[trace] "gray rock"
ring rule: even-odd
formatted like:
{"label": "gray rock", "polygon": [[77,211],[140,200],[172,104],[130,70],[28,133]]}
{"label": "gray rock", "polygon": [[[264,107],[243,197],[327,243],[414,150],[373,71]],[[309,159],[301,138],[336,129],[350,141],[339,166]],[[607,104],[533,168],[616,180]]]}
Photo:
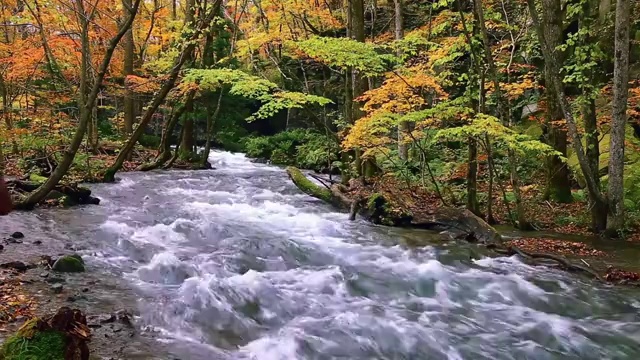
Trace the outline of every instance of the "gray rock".
{"label": "gray rock", "polygon": [[50,277],[46,278],[45,282],[52,284],[60,283],[64,283],[66,280],[62,278],[53,276],[55,277]]}
{"label": "gray rock", "polygon": [[60,294],[63,290],[63,285],[58,283],[51,286],[51,290],[56,294]]}

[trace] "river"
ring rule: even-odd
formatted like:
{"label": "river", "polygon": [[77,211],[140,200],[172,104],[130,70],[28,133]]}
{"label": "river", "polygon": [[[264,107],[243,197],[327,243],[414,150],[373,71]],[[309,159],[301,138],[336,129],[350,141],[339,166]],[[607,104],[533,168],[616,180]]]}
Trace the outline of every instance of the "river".
{"label": "river", "polygon": [[[555,269],[527,266],[514,257],[469,259],[469,245],[442,241],[439,234],[374,226],[361,221],[349,222],[347,216],[297,191],[281,168],[251,162],[242,155],[214,150],[210,158],[216,170],[195,172],[180,171],[120,174],[120,183],[91,185],[95,195],[102,199],[102,205],[72,209],[40,211],[33,215],[21,215],[25,226],[44,237],[62,238],[77,247],[94,273],[111,274],[129,285],[130,293],[110,293],[137,310],[139,327],[154,331],[155,339],[177,359],[474,359],[640,359],[640,291],[606,286]],[[403,245],[427,238],[429,246],[414,248]]]}

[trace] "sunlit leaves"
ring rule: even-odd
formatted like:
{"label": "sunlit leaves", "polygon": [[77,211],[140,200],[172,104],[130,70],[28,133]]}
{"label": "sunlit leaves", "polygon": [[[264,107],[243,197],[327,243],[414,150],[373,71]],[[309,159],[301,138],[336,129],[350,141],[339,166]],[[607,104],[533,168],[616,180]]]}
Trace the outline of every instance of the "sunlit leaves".
{"label": "sunlit leaves", "polygon": [[188,71],[179,87],[180,93],[185,93],[194,88],[201,94],[227,89],[230,94],[244,97],[261,102],[261,107],[246,120],[251,121],[270,117],[282,110],[293,108],[301,108],[307,105],[314,105],[323,106],[332,102],[328,99],[320,96],[282,90],[274,83],[268,80],[237,70],[225,68],[219,69],[192,69]]}
{"label": "sunlit leaves", "polygon": [[360,42],[345,38],[312,37],[310,39],[296,42],[294,46],[305,55],[323,63],[329,66],[344,69],[350,67],[357,70],[363,74],[369,76],[373,76],[381,74],[388,70],[391,63],[395,62],[395,55],[385,54],[373,44]]}

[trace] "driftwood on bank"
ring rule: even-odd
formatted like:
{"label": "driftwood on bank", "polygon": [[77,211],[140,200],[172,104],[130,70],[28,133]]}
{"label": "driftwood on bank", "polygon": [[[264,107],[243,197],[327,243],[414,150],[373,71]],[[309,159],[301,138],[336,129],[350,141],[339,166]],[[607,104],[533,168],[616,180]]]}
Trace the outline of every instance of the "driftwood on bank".
{"label": "driftwood on bank", "polygon": [[563,257],[550,254],[534,253],[527,252],[515,246],[505,246],[499,233],[482,219],[468,210],[448,207],[440,207],[418,214],[392,213],[386,199],[379,194],[373,195],[368,199],[353,199],[349,197],[347,188],[340,184],[329,184],[318,185],[309,179],[298,169],[294,167],[288,167],[287,172],[290,178],[297,187],[307,194],[324,201],[341,210],[348,211],[350,220],[354,220],[357,213],[373,223],[383,223],[387,225],[427,229],[441,231],[455,239],[483,244],[487,248],[499,254],[510,256],[517,255],[523,258],[537,261],[544,260],[554,261],[566,270],[584,273],[597,280],[604,281],[602,277],[593,269],[572,263]]}
{"label": "driftwood on bank", "polygon": [[[49,201],[67,206],[74,205],[92,204],[96,205],[100,203],[100,199],[92,196],[91,190],[74,184],[68,185],[62,184],[58,184],[45,196],[44,201]],[[11,192],[20,196],[24,196],[38,189],[41,183],[32,181],[14,180],[10,180],[6,182],[8,187]],[[29,210],[29,208],[19,206],[23,203],[19,202],[18,203],[17,207],[22,209]]]}

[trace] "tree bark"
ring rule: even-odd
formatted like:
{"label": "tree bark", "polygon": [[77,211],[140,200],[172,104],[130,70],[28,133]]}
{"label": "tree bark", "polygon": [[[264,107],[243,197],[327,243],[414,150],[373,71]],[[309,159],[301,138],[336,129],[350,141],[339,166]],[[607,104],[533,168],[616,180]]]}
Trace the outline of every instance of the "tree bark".
{"label": "tree bark", "polygon": [[[44,199],[52,189],[56,186],[66,173],[71,165],[80,146],[84,137],[91,112],[91,109],[94,105],[106,74],[115,49],[127,31],[131,26],[134,19],[137,14],[138,8],[141,0],[135,0],[126,21],[122,24],[119,31],[110,41],[100,66],[96,80],[92,87],[86,102],[81,104],[81,113],[78,126],[69,146],[67,147],[61,160],[55,170],[47,180],[36,190],[20,203],[20,208],[31,208]],[[77,0],[78,5],[83,8],[82,0]],[[84,46],[83,45],[83,57],[89,55],[84,52]],[[89,34],[83,34],[85,38]],[[86,71],[83,71],[83,75],[86,75]],[[88,32],[88,29],[82,32]]]}
{"label": "tree bark", "polygon": [[[194,121],[192,117],[186,117],[183,122],[183,129],[181,151],[181,155],[190,160],[193,156],[193,151],[195,142],[194,139]],[[194,21],[195,15],[195,0],[186,0],[185,17],[185,26],[191,26]],[[187,62],[193,61],[194,53],[192,49],[192,52],[188,54],[188,58]],[[191,111],[188,108],[187,111]]]}
{"label": "tree bark", "polygon": [[[564,87],[562,81],[558,76],[553,76],[551,83],[546,86],[552,86],[567,123],[568,133],[571,138],[573,147],[578,159],[581,170],[584,175],[590,199],[594,205],[591,207],[592,215],[597,218],[607,217],[607,200],[600,191],[598,183],[594,177],[592,169],[582,144],[582,137],[578,131],[577,124],[571,111],[571,107],[564,93]],[[547,40],[542,27],[535,4],[534,0],[527,0],[528,5],[530,12],[539,40],[545,61],[550,66],[551,72],[559,75],[560,71],[555,58],[555,56]]]}
{"label": "tree bark", "polygon": [[[408,149],[406,135],[410,130],[410,126],[408,122],[402,121],[398,126],[398,153],[401,160],[406,161],[408,160]],[[403,39],[404,35],[403,1],[404,0],[394,0],[394,6],[395,12],[394,16],[395,38],[398,41]],[[401,57],[401,50],[398,50],[398,56]]]}
{"label": "tree bark", "polygon": [[[561,75],[552,71],[550,64],[545,62],[544,74],[546,86],[545,90],[547,105],[547,110],[545,114],[545,126],[547,130],[547,143],[566,158],[567,154],[567,135],[562,125],[557,123],[564,118],[564,116],[554,89],[552,85],[552,77]],[[543,28],[544,34],[554,54],[558,68],[562,67],[564,56],[557,48],[563,41],[563,13],[560,0],[542,0]],[[565,162],[555,155],[548,158],[547,181],[547,197],[562,203],[572,202],[572,197],[569,178],[569,170]]]}
{"label": "tree bark", "polygon": [[[123,40],[124,52],[124,56],[123,77],[126,82],[126,77],[134,74],[134,41],[132,29],[129,29],[125,35]],[[132,133],[135,120],[135,109],[136,109],[133,91],[127,87],[125,91],[124,101],[124,123],[125,133],[128,135]],[[125,9],[131,6],[131,0],[122,0]]]}
{"label": "tree bark", "polygon": [[615,34],[615,44],[613,90],[612,121],[610,135],[610,147],[609,170],[608,193],[609,211],[607,223],[607,234],[616,235],[624,228],[624,184],[623,179],[624,165],[626,116],[628,94],[630,33],[630,11],[629,0],[617,0],[616,9]]}

